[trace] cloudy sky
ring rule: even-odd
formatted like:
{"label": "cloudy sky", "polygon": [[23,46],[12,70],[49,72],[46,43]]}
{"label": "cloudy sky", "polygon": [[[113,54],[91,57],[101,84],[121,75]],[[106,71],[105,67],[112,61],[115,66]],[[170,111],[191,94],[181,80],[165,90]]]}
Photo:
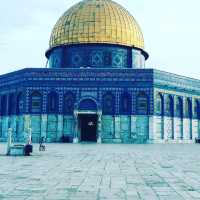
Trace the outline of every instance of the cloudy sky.
{"label": "cloudy sky", "polygon": [[[146,65],[149,68],[154,68],[191,77],[200,79],[200,49],[200,11],[199,13],[200,4],[199,0],[139,0],[115,0],[129,10],[136,19],[140,25],[144,34],[146,50],[150,55]],[[1,2],[0,9],[0,74],[2,74],[27,67],[44,67],[46,62],[44,54],[48,48],[48,44],[51,31],[58,18],[71,6],[80,0],[6,0]]]}

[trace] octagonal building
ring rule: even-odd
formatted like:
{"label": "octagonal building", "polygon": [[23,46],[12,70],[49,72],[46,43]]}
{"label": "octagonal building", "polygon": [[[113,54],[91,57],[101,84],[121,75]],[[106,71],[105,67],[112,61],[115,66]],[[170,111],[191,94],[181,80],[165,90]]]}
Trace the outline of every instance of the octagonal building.
{"label": "octagonal building", "polygon": [[46,52],[49,68],[27,68],[0,76],[0,141],[6,141],[9,127],[13,129],[13,139],[17,142],[25,142],[30,127],[32,131],[32,142],[38,142],[42,136],[48,142],[72,142],[123,143],[193,143],[196,138],[200,138],[200,81],[198,80],[153,69],[145,68],[145,62],[149,56],[144,47],[144,39],[141,29],[133,16],[119,4],[110,0],[83,0],[72,7],[63,14],[54,26],[50,39],[49,48]]}

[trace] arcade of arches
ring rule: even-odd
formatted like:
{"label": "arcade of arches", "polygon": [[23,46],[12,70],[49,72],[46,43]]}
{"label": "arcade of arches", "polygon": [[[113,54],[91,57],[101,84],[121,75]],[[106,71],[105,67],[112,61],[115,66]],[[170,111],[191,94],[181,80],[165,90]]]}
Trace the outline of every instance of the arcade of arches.
{"label": "arcade of arches", "polygon": [[[200,104],[200,99],[195,99],[190,97],[180,96],[157,92],[154,94],[155,104],[153,107],[153,113],[151,113],[152,108],[150,101],[150,97],[147,93],[143,91],[133,95],[131,92],[125,91],[118,94],[109,91],[102,94],[101,103],[93,97],[86,96],[77,102],[77,93],[74,91],[68,91],[62,94],[51,90],[48,94],[40,91],[32,91],[29,96],[28,102],[22,92],[17,93],[5,94],[0,97],[1,107],[1,128],[0,134],[1,138],[5,138],[4,126],[6,121],[8,127],[12,127],[14,131],[14,136],[16,141],[20,141],[24,139],[23,134],[27,127],[32,127],[33,141],[37,142],[42,135],[50,142],[66,141],[71,142],[117,142],[125,142],[142,143],[147,142],[152,138],[152,132],[158,141],[192,140],[199,135]],[[154,121],[156,130],[151,130],[150,127],[153,119]],[[196,122],[196,133],[192,126]],[[28,115],[26,112],[28,109]]]}

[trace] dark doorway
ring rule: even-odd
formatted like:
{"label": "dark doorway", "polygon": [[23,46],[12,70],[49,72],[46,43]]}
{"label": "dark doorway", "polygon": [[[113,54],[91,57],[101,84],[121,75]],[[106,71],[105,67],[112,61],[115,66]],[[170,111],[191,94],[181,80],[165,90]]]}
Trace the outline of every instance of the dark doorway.
{"label": "dark doorway", "polygon": [[79,117],[79,121],[81,133],[81,141],[84,142],[97,142],[97,115],[95,114],[80,114]]}

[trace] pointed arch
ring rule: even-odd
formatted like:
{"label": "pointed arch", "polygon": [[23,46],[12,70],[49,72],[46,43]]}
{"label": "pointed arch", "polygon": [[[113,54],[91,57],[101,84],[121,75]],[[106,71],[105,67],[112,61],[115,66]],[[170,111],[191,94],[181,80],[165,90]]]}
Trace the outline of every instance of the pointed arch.
{"label": "pointed arch", "polygon": [[170,95],[169,94],[166,98],[165,107],[165,114],[168,116],[173,117],[174,115],[174,101],[172,96]]}
{"label": "pointed arch", "polygon": [[107,92],[107,93],[103,95],[102,102],[102,111],[104,115],[113,115],[115,112],[115,99],[114,95],[110,92]]}
{"label": "pointed arch", "polygon": [[55,92],[53,91],[48,94],[48,98],[47,109],[48,113],[57,113],[58,111],[58,94]]}
{"label": "pointed arch", "polygon": [[96,101],[93,100],[95,99],[89,98],[84,98],[86,99],[82,99],[79,103],[78,108],[80,110],[90,110],[97,111],[98,110],[98,106]]}
{"label": "pointed arch", "polygon": [[8,115],[12,115],[15,114],[15,108],[16,106],[15,97],[14,93],[12,93],[8,95]]}
{"label": "pointed arch", "polygon": [[3,95],[2,97],[1,95],[1,115],[5,116],[7,113],[7,97],[8,99],[7,95]]}
{"label": "pointed arch", "polygon": [[42,96],[40,92],[38,91],[34,91],[31,95],[31,100],[30,109],[32,113],[41,113],[42,111]]}
{"label": "pointed arch", "polygon": [[63,107],[63,111],[65,114],[69,114],[72,115],[74,111],[74,107],[75,101],[76,97],[75,99],[75,94],[70,91],[69,91],[67,92],[66,92],[64,96]]}
{"label": "pointed arch", "polygon": [[164,98],[162,94],[161,93],[157,93],[156,98],[156,114],[160,115],[164,115]]}
{"label": "pointed arch", "polygon": [[190,98],[186,98],[185,107],[185,117],[190,118],[191,120],[192,116],[192,100]]}
{"label": "pointed arch", "polygon": [[120,101],[120,113],[123,114],[131,114],[132,107],[131,104],[131,96],[128,92],[124,92],[121,96]]}
{"label": "pointed arch", "polygon": [[23,93],[21,92],[17,95],[16,102],[16,114],[18,115],[23,113],[24,105],[23,97]]}
{"label": "pointed arch", "polygon": [[141,92],[137,95],[136,100],[136,111],[137,115],[147,115],[148,113],[148,96],[145,92]]}
{"label": "pointed arch", "polygon": [[200,100],[198,100],[196,99],[194,103],[194,116],[196,119],[200,119]]}
{"label": "pointed arch", "polygon": [[182,118],[183,116],[183,99],[180,97],[176,97],[175,109],[176,113],[175,111],[176,115],[176,117],[178,117]]}

